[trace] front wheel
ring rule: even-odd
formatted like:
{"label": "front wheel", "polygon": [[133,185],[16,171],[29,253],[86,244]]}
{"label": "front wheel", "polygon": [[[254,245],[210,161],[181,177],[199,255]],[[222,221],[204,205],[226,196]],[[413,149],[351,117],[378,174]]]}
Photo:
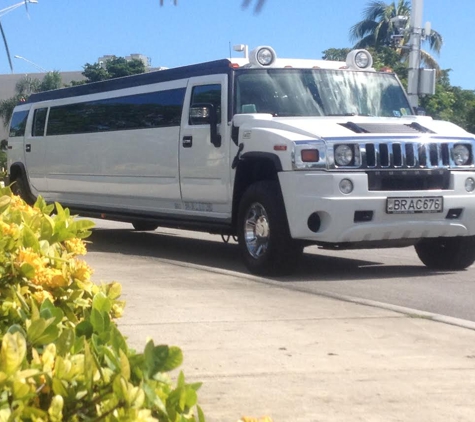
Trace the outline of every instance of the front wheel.
{"label": "front wheel", "polygon": [[469,236],[467,237],[459,237],[423,239],[415,245],[415,249],[421,261],[429,268],[439,270],[464,270],[475,262],[475,236]]}
{"label": "front wheel", "polygon": [[260,275],[286,275],[294,271],[303,252],[303,245],[291,238],[284,205],[280,188],[277,182],[269,181],[262,181],[251,185],[244,194],[240,204],[238,216],[238,241],[245,264],[252,273]]}

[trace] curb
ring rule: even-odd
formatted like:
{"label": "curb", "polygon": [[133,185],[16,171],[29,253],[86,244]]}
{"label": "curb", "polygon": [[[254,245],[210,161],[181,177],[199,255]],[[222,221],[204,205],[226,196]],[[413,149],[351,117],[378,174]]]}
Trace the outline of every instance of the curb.
{"label": "curb", "polygon": [[[475,322],[471,321],[439,314],[396,305],[355,297],[324,292],[320,292],[293,286],[292,290],[311,294],[323,297],[361,305],[373,307],[391,311],[414,318],[420,318],[472,330],[475,330]],[[166,259],[157,258],[159,261],[165,263],[176,266],[195,269],[200,271],[209,272],[230,276],[273,286],[288,290],[282,282],[277,281],[249,274],[245,274],[234,271],[222,269],[201,265]]]}

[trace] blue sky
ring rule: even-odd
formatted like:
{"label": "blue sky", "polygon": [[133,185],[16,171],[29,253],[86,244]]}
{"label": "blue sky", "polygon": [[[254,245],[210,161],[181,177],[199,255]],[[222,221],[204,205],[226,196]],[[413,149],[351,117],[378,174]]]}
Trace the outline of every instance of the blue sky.
{"label": "blue sky", "polygon": [[[30,4],[30,19],[23,8],[19,8],[1,17],[9,43],[11,54],[21,56],[48,70],[82,70],[85,63],[94,63],[101,55],[110,54],[125,56],[136,52],[152,58],[152,66],[173,67],[230,56],[230,44],[248,44],[251,49],[259,45],[271,45],[280,57],[305,58],[321,58],[323,49],[331,48],[350,47],[349,28],[361,19],[363,11],[369,0],[268,0],[260,14],[254,14],[252,8],[241,10],[242,0],[178,0],[178,7],[173,6],[172,0],[166,0],[163,7],[159,7],[159,0],[38,0],[38,4]],[[444,36],[444,45],[438,60],[443,69],[451,68],[451,84],[467,89],[475,89],[474,65],[475,23],[475,0],[424,0],[424,21],[431,21],[432,27]],[[21,59],[13,59],[15,73],[34,73],[35,67]],[[0,48],[0,73],[10,73],[4,48]],[[13,5],[21,0],[0,0],[0,9]],[[240,56],[233,51],[232,56]]]}

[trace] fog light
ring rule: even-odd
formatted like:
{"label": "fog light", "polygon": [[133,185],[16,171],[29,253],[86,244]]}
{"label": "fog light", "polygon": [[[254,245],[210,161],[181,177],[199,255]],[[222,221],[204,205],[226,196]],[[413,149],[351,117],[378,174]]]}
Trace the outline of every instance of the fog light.
{"label": "fog light", "polygon": [[347,179],[342,179],[339,184],[339,188],[342,194],[350,194],[353,190],[354,188],[353,183],[351,180]]}
{"label": "fog light", "polygon": [[465,188],[467,192],[473,192],[475,189],[475,180],[472,178],[467,178],[465,182]]}
{"label": "fog light", "polygon": [[317,233],[319,230],[321,226],[321,221],[320,217],[316,211],[309,216],[307,223],[309,229],[313,232]]}

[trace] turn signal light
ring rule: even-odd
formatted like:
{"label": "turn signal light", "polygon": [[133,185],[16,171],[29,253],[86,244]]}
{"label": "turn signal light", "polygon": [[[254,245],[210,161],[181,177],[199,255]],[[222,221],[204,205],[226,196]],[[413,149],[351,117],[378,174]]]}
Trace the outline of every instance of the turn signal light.
{"label": "turn signal light", "polygon": [[301,152],[301,156],[302,162],[318,162],[319,160],[319,151],[316,149],[308,149],[306,150],[302,150]]}

